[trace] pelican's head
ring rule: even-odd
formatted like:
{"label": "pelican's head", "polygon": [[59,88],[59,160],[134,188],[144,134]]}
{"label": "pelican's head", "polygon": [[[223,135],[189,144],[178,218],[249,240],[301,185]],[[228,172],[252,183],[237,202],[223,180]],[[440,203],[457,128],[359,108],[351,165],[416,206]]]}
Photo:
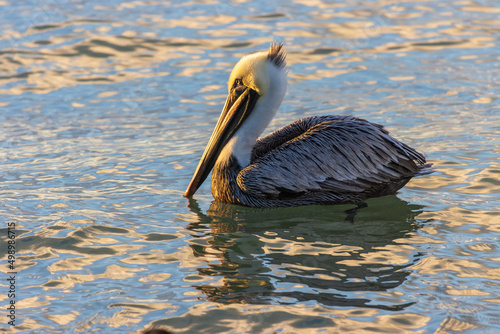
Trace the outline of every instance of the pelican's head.
{"label": "pelican's head", "polygon": [[286,56],[282,44],[272,43],[268,51],[244,56],[235,66],[232,71],[228,83],[228,96],[220,117],[193,177],[186,191],[185,196],[193,195],[209,174],[222,151],[227,146],[226,153],[234,154],[243,167],[248,164],[252,148],[256,140],[272,119],[281,103],[286,91],[286,65],[285,60]]}
{"label": "pelican's head", "polygon": [[242,85],[257,92],[261,96],[265,95],[268,91],[272,83],[278,84],[283,84],[283,78],[286,87],[286,72],[285,68],[286,64],[285,60],[286,56],[282,44],[278,44],[272,43],[268,52],[259,52],[245,56],[239,60],[232,70],[228,83],[228,89],[229,95],[236,86]]}

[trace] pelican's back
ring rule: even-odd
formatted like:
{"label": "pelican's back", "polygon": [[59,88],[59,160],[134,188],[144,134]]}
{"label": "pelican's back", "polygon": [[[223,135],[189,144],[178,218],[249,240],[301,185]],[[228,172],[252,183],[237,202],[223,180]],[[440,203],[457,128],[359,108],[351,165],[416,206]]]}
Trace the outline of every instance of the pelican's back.
{"label": "pelican's back", "polygon": [[254,147],[250,164],[239,173],[237,180],[239,187],[248,195],[268,200],[293,200],[305,202],[299,204],[311,204],[315,200],[325,202],[329,197],[338,202],[350,202],[394,193],[403,186],[414,176],[425,171],[429,168],[424,156],[414,149],[390,136],[383,126],[350,116],[335,116],[331,115],[305,118],[297,121],[258,140]]}

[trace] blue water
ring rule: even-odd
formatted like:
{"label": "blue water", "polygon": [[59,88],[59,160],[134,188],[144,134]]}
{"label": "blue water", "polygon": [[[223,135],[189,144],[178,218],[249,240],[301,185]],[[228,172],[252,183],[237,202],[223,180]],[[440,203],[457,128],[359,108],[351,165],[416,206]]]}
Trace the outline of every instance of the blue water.
{"label": "blue water", "polygon": [[[456,1],[191,1],[6,1],[0,1],[0,216],[1,292],[0,331],[18,333],[139,333],[152,326],[167,328],[176,333],[497,333],[500,329],[500,249],[500,196],[499,5],[496,0]],[[182,197],[224,103],[227,79],[234,63],[243,55],[266,48],[273,41],[283,41],[288,52],[289,80],[287,97],[266,133],[307,115],[352,114],[384,125],[394,136],[425,153],[435,167],[434,174],[414,179],[396,195],[370,200],[350,224],[345,211],[353,205],[257,210],[214,202],[207,181],[191,200]],[[8,267],[8,223],[15,223],[15,261],[13,269]],[[13,300],[16,306],[15,326],[10,326],[7,308]],[[15,272],[15,298],[9,297],[8,278]]]}

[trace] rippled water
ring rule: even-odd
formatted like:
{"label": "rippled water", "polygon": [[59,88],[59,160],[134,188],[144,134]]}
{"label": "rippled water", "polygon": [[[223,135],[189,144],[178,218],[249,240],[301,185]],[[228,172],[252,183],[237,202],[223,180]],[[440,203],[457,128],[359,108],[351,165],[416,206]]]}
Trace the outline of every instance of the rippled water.
{"label": "rippled water", "polygon": [[[0,194],[2,281],[0,331],[27,333],[138,333],[151,326],[162,326],[176,333],[371,333],[497,333],[500,329],[500,134],[499,78],[500,74],[500,6],[496,0],[454,1],[299,1],[71,1],[67,0],[29,1],[0,0],[0,135],[1,157]],[[227,78],[234,63],[244,54],[266,48],[272,40],[283,41],[288,51],[289,87],[285,101],[269,131],[306,115],[353,114],[385,125],[394,135],[425,153],[437,169],[434,174],[412,180],[398,195],[370,200],[350,224],[344,211],[353,206],[332,206],[258,210],[212,202],[208,181],[190,202],[182,196],[223,105]],[[6,309],[12,298],[8,297],[7,223],[16,223],[16,327],[9,326]]]}

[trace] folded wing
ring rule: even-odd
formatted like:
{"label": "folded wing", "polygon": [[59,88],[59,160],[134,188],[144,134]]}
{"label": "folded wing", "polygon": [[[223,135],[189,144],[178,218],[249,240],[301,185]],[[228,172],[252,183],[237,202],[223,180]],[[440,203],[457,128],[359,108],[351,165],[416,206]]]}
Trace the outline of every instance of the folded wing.
{"label": "folded wing", "polygon": [[259,140],[254,147],[251,163],[239,173],[237,180],[239,187],[247,193],[257,197],[271,199],[286,199],[304,196],[311,196],[327,192],[335,193],[340,192],[365,193],[371,196],[373,192],[379,192],[390,185],[399,184],[394,191],[403,186],[407,180],[428,167],[422,154],[395,139],[380,125],[350,116],[321,116],[302,119]]}

